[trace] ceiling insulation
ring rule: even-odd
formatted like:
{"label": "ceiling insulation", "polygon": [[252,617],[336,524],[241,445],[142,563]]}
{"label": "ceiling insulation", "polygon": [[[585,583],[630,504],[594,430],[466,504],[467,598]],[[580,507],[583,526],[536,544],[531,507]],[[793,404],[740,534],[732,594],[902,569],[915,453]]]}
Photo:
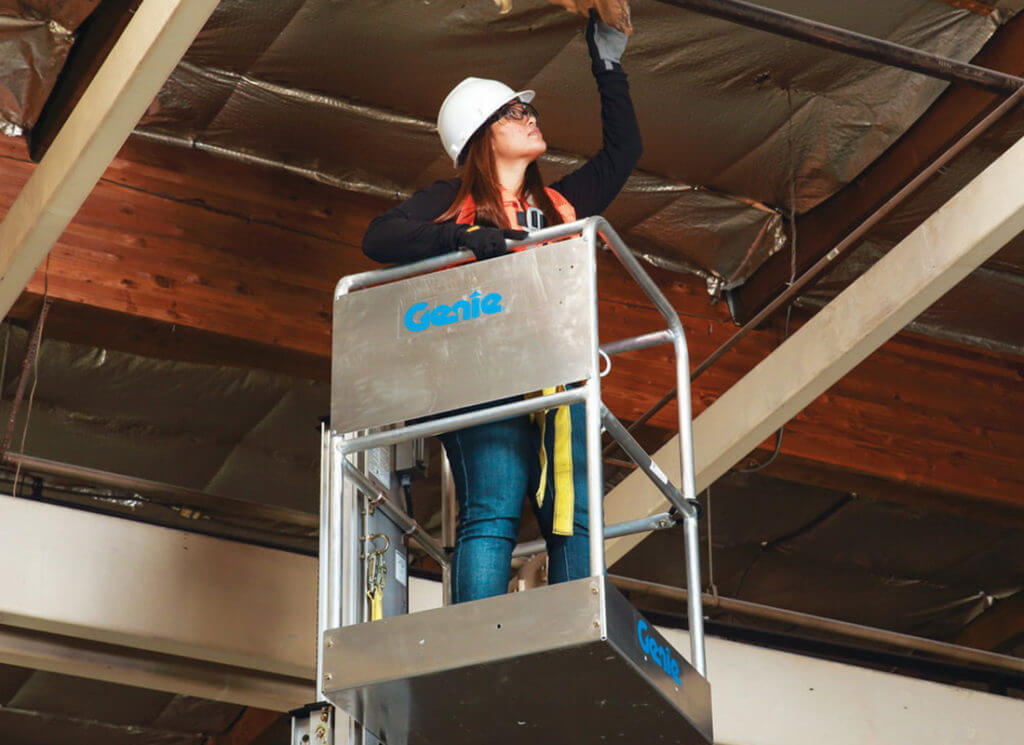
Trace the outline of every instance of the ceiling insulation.
{"label": "ceiling insulation", "polygon": [[[180,486],[254,503],[268,504],[316,513],[319,483],[319,417],[329,412],[327,385],[266,372],[153,359],[44,339],[38,355],[38,369],[24,451],[28,455]],[[0,348],[6,348],[0,420],[8,422],[27,334],[6,324],[0,334]],[[12,451],[19,453],[29,398],[27,391],[16,422]],[[9,348],[4,339],[11,330]]]}
{"label": "ceiling insulation", "polygon": [[[1024,236],[1018,235],[994,256],[920,315],[908,328],[913,331],[959,343],[1015,355],[1024,355],[1024,325],[1021,321],[1021,297],[1024,290]],[[1018,107],[985,133],[975,145],[967,149],[942,170],[941,177],[933,179],[892,213],[838,266],[801,295],[798,304],[812,308],[822,307],[966,185],[1006,150],[1024,136],[1024,110]]]}
{"label": "ceiling insulation", "polygon": [[[579,18],[538,0],[515,3],[511,14],[499,15],[490,3],[447,0],[426,3],[311,0],[264,4],[224,0],[140,124],[138,133],[243,159],[293,169],[337,186],[399,197],[453,173],[432,130],[437,107],[448,90],[466,74],[499,78],[516,88],[534,88],[551,157],[544,159],[551,180],[600,148],[598,105]],[[702,272],[719,289],[740,284],[787,241],[784,218],[817,205],[855,177],[909,127],[945,87],[945,83],[653,3],[635,3],[633,9],[635,31],[625,57],[646,147],[639,169],[608,215],[637,251],[659,266]],[[767,5],[962,60],[971,59],[1008,13],[980,14],[931,0],[826,4],[792,0]]]}
{"label": "ceiling insulation", "polygon": [[241,715],[244,707],[185,696],[0,664],[0,733],[5,744],[18,745],[203,745],[212,737],[228,731]]}
{"label": "ceiling insulation", "polygon": [[[515,87],[536,89],[550,155],[544,159],[549,181],[577,165],[600,147],[598,107],[579,18],[541,0],[519,1],[507,15],[483,1],[439,0],[425,3],[311,0],[258,3],[223,0],[136,130],[141,135],[297,172],[341,188],[398,197],[453,173],[432,128],[440,100],[457,81],[469,74],[499,78]],[[859,174],[908,128],[946,86],[943,82],[654,3],[633,4],[635,31],[625,57],[646,146],[640,167],[607,215],[637,252],[658,266],[703,274],[714,291],[741,285],[769,256],[788,245],[787,219],[821,203]],[[69,51],[73,32],[98,3],[94,0],[65,3],[0,1],[0,44],[9,47],[0,70],[0,128],[12,135],[33,124]],[[773,1],[771,7],[961,60],[970,59],[998,27],[1019,9],[1015,0],[988,14],[928,0],[823,5],[806,0]]]}
{"label": "ceiling insulation", "polygon": [[52,0],[0,0],[0,132],[10,136],[18,136],[33,126],[63,67],[75,39],[75,31],[99,3],[99,0],[70,0],[66,3]]}

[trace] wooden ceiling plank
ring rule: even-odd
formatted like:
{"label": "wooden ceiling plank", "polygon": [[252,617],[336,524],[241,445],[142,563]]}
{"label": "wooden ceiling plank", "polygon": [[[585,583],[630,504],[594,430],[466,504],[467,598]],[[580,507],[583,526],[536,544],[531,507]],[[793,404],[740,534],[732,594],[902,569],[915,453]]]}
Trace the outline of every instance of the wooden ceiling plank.
{"label": "wooden ceiling plank", "polygon": [[[1024,166],[1024,139],[1011,148],[742,379],[693,421],[696,447],[696,489],[701,490],[712,483],[774,431],[787,422],[1024,228],[1024,193],[1014,187]],[[604,505],[608,523],[653,514],[664,507],[664,498],[642,473],[634,473],[608,494]],[[656,460],[677,484],[680,478],[678,437],[657,452]],[[610,540],[606,551],[610,565],[646,537],[642,534]]]}
{"label": "wooden ceiling plank", "polygon": [[[147,141],[123,149],[51,253],[49,291],[66,311],[49,319],[48,332],[76,341],[159,357],[258,367],[324,380],[329,369],[330,290],[338,276],[374,266],[358,249],[364,227],[388,204],[317,184],[290,182],[293,177],[243,164],[225,163],[204,154]],[[1021,428],[1013,412],[1024,406],[1020,364],[1006,356],[900,335],[796,417],[783,444],[783,455],[821,460],[821,467],[849,466],[867,478],[889,478],[893,484],[1002,503],[1013,488],[1024,494],[1024,468],[1007,468],[1019,461]],[[605,398],[611,409],[624,420],[635,419],[669,388],[675,372],[667,347],[616,357],[613,375],[606,380]],[[735,330],[723,305],[710,306],[704,285],[694,276],[651,270],[681,316],[688,333],[692,365],[706,357]],[[660,328],[662,320],[611,256],[599,255],[601,337],[610,340]],[[780,343],[780,328],[760,329],[702,376],[694,387],[695,413],[703,411]],[[21,143],[0,141],[0,207],[17,193],[4,185],[27,179],[32,169]],[[271,214],[269,198],[277,187],[279,194],[299,196]],[[670,429],[675,409],[668,406],[652,423]],[[40,295],[46,280],[38,271],[25,301]],[[342,226],[337,236],[330,236],[327,208]],[[956,461],[933,469],[932,462],[953,453]],[[792,324],[798,329],[807,318],[797,311]],[[972,472],[1006,477],[972,480]],[[143,159],[137,170],[130,158]]]}
{"label": "wooden ceiling plank", "polygon": [[5,316],[35,271],[78,210],[151,101],[217,5],[217,0],[144,0],[44,156],[0,225],[0,311]]}

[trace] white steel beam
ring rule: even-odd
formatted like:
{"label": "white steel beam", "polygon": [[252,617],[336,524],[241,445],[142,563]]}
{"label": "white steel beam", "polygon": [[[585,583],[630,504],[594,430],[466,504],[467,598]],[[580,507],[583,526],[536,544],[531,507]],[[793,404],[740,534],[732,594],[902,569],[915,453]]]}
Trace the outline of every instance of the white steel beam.
{"label": "white steel beam", "polygon": [[[708,679],[711,686],[715,745],[1001,745],[1019,741],[1024,728],[1024,701],[986,693],[709,637],[707,641]],[[658,629],[677,650],[689,650],[689,635],[676,629]]]}
{"label": "white steel beam", "polygon": [[0,624],[0,659],[4,664],[173,693],[278,711],[289,711],[316,699],[313,679],[302,679],[256,670],[87,641],[79,638],[49,634]]}
{"label": "white steel beam", "polygon": [[[696,490],[702,491],[983,262],[1024,229],[1024,189],[1020,185],[1020,174],[1024,172],[1024,139],[1013,146],[772,353],[694,420]],[[606,496],[605,517],[608,524],[654,514],[665,509],[666,501],[644,474],[635,471]],[[680,482],[678,435],[653,457],[675,484]],[[609,566],[649,535],[637,534],[609,540],[605,548]]]}
{"label": "white steel beam", "polygon": [[5,316],[51,248],[67,226],[216,6],[218,0],[144,0],[134,15],[0,225],[0,316]]}
{"label": "white steel beam", "polygon": [[[313,694],[316,614],[316,561],[312,558],[31,501],[0,497],[0,662],[282,711],[310,702]],[[1024,701],[986,694],[711,638],[708,642],[709,679],[712,685],[716,741],[722,745],[803,745],[899,742],[903,745],[1004,745],[1024,731]],[[410,608],[415,611],[441,606],[441,583],[410,579]],[[660,630],[679,649],[689,648],[685,635],[677,630]]]}
{"label": "white steel beam", "polygon": [[315,676],[316,630],[316,559],[305,556],[38,502],[0,496],[0,624],[107,644],[311,680]]}

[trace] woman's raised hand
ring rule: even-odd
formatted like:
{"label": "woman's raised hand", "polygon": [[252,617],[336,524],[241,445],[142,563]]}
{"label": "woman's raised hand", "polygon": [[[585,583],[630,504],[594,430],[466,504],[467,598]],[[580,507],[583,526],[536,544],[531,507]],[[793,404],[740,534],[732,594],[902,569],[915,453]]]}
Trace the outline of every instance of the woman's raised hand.
{"label": "woman's raised hand", "polygon": [[[630,14],[630,8],[628,0],[549,0],[550,3],[562,6],[571,12],[587,15],[588,12],[592,13],[596,10],[603,22],[609,26],[627,35],[632,34],[632,28]],[[505,0],[495,0],[497,4]]]}
{"label": "woman's raised hand", "polygon": [[626,34],[608,25],[599,18],[596,11],[591,10],[586,33],[587,42],[594,70],[611,70],[619,67],[628,39]]}
{"label": "woman's raised hand", "polygon": [[474,225],[465,227],[458,236],[459,245],[473,252],[477,260],[482,260],[509,253],[506,243],[506,239],[519,240],[525,239],[529,234],[526,230],[502,229]]}

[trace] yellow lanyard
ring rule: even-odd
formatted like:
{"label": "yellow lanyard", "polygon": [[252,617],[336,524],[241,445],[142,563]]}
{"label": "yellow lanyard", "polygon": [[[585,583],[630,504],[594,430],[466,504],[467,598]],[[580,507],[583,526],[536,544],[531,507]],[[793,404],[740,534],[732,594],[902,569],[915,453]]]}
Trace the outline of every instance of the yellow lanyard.
{"label": "yellow lanyard", "polygon": [[[572,451],[571,418],[569,406],[565,405],[556,409],[554,419],[554,511],[552,532],[556,535],[567,536],[573,535],[574,489]],[[545,498],[546,490],[548,462],[545,438],[547,410],[533,413],[534,420],[538,425],[540,432],[540,482],[536,495],[538,506],[542,506]],[[558,387],[544,389],[541,395],[549,395],[561,390],[565,390],[563,385]]]}

